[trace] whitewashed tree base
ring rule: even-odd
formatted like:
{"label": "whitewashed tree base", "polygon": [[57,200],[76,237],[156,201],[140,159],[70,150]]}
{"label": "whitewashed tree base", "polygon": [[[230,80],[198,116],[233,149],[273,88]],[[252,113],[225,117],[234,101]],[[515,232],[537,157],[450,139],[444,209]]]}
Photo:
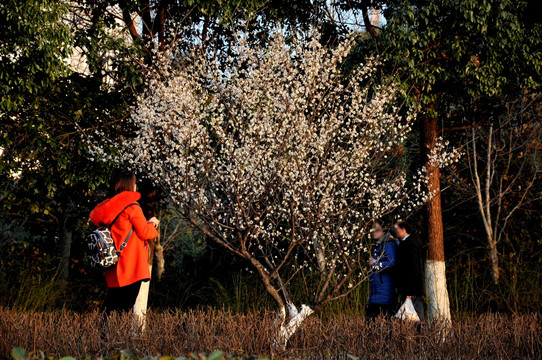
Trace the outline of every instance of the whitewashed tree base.
{"label": "whitewashed tree base", "polygon": [[[146,323],[146,314],[148,302],[148,298],[150,285],[150,280],[142,282],[136,301],[134,305],[133,310],[137,323],[142,331],[146,330],[145,329]],[[149,265],[149,269],[152,274],[152,265]]]}
{"label": "whitewashed tree base", "polygon": [[446,283],[445,268],[445,262],[443,261],[427,260],[426,265],[426,291],[428,302],[428,314],[430,322],[438,321],[451,323],[451,319],[449,299]]}
{"label": "whitewashed tree base", "polygon": [[304,304],[301,305],[301,312],[291,303],[288,307],[290,319],[286,324],[285,320],[286,316],[286,312],[284,308],[281,308],[275,325],[276,325],[280,322],[281,324],[277,332],[276,338],[274,342],[275,347],[282,349],[286,348],[288,341],[291,337],[297,330],[306,318],[311,315],[314,311],[308,306]]}

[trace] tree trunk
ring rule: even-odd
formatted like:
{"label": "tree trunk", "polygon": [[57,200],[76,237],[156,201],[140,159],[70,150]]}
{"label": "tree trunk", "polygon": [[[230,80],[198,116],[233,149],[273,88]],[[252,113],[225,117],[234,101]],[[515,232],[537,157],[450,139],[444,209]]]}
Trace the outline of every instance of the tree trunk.
{"label": "tree trunk", "polygon": [[492,266],[492,276],[495,284],[498,285],[499,283],[499,278],[500,274],[499,267],[498,254],[497,250],[496,241],[494,238],[489,238],[489,245],[490,255]]}
{"label": "tree trunk", "polygon": [[69,266],[71,250],[72,242],[72,230],[67,228],[64,224],[63,233],[62,256],[62,280],[67,281],[69,274]]}
{"label": "tree trunk", "polygon": [[[148,302],[149,289],[150,285],[150,280],[141,283],[141,286],[135,303],[133,309],[133,311],[141,331],[144,331],[146,326],[146,314]],[[149,267],[150,272],[152,273],[152,263]]]}
{"label": "tree trunk", "polygon": [[[140,202],[143,213],[147,219],[157,216],[157,189],[148,181],[141,182],[141,198]],[[145,330],[146,322],[146,315],[150,284],[150,280],[142,283],[135,303],[133,309],[134,314],[142,332]],[[155,244],[159,242],[159,236],[156,238],[148,241],[149,252],[148,253],[148,265],[150,274],[152,274],[153,261],[154,257]],[[159,228],[157,233],[160,233]]]}
{"label": "tree trunk", "polygon": [[[252,257],[245,250],[244,255],[253,265],[256,269],[264,283],[266,290],[274,299],[279,309],[277,317],[274,323],[275,331],[275,336],[273,342],[273,348],[280,350],[285,350],[289,339],[298,329],[306,318],[314,312],[312,308],[304,304],[301,305],[301,311],[299,311],[294,304],[278,273],[274,275],[274,281],[276,281],[278,288],[274,287],[271,283],[270,271],[266,270],[256,258]],[[289,320],[287,320],[286,307],[288,310]],[[270,262],[266,262],[271,266]]]}
{"label": "tree trunk", "polygon": [[423,118],[422,136],[423,140],[422,149],[422,160],[428,172],[428,180],[427,189],[433,196],[427,205],[428,257],[426,265],[426,290],[428,302],[428,311],[429,319],[433,321],[438,319],[446,321],[451,321],[449,299],[446,284],[444,255],[442,211],[441,206],[440,181],[440,171],[439,167],[432,163],[429,156],[435,148],[436,144],[438,131],[436,117],[425,117]]}
{"label": "tree trunk", "polygon": [[287,323],[286,320],[286,311],[284,307],[280,308],[277,320],[275,321],[276,333],[274,341],[274,347],[281,350],[287,349],[286,348],[288,341],[300,327],[304,320],[314,312],[310,307],[304,304],[301,305],[301,311],[298,311],[294,304],[289,304],[288,308],[290,319]]}
{"label": "tree trunk", "polygon": [[[135,303],[133,309],[134,314],[137,320],[140,327],[141,331],[145,331],[146,321],[146,313],[147,309],[149,292],[150,284],[150,280],[142,283]],[[158,238],[157,239],[149,240],[149,252],[148,261],[149,271],[152,275],[153,262],[155,243]]]}
{"label": "tree trunk", "polygon": [[[495,284],[498,284],[499,278],[499,271],[497,247],[497,241],[496,241],[498,229],[493,227],[491,208],[491,199],[490,192],[493,175],[495,170],[492,167],[492,152],[493,126],[490,124],[487,151],[487,157],[485,170],[486,174],[484,189],[482,189],[481,181],[478,169],[478,153],[476,145],[477,140],[474,129],[472,129],[472,158],[473,163],[471,173],[477,198],[479,209],[487,236],[489,248],[490,257],[492,264],[492,277]],[[499,215],[501,211],[501,205],[503,196],[502,189],[502,179],[497,197],[498,201],[497,215],[495,218],[495,224],[499,219]],[[509,172],[507,170],[505,174]]]}
{"label": "tree trunk", "polygon": [[72,243],[72,236],[73,232],[70,222],[73,218],[70,218],[66,211],[62,213],[61,222],[61,226],[59,230],[60,234],[60,241],[59,248],[61,256],[60,274],[60,279],[64,281],[64,285],[66,285],[68,280],[69,274],[69,267],[71,251]]}

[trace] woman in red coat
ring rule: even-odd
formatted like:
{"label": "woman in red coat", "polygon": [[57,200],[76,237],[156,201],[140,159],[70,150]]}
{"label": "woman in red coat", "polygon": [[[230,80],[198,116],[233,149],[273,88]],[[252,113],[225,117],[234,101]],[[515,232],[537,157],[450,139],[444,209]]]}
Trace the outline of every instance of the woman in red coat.
{"label": "woman in red coat", "polygon": [[157,228],[159,220],[154,217],[147,221],[137,201],[142,197],[136,190],[136,178],[134,174],[129,172],[120,172],[113,178],[111,191],[113,196],[99,204],[90,214],[90,220],[97,226],[109,225],[119,215],[111,228],[111,233],[118,250],[132,229],[133,231],[126,246],[121,253],[117,264],[105,271],[105,275],[108,291],[105,303],[106,312],[115,311],[129,311],[134,306],[142,281],[149,281],[151,276],[148,264],[148,241],[158,236]]}

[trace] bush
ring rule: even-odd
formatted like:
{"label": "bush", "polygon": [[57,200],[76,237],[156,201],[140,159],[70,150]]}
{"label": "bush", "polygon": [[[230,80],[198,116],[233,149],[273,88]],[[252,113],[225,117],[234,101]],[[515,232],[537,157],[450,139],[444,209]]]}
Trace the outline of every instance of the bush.
{"label": "bush", "polygon": [[368,323],[363,317],[332,316],[324,320],[317,316],[309,317],[304,325],[290,340],[288,349],[282,353],[272,353],[273,325],[276,314],[269,312],[251,312],[244,315],[217,310],[180,312],[149,312],[146,331],[138,331],[131,316],[114,314],[108,317],[97,311],[82,314],[63,312],[18,312],[0,308],[0,357],[9,357],[14,347],[20,347],[31,351],[35,354],[57,358],[67,355],[77,358],[106,356],[119,353],[122,348],[137,357],[161,354],[181,356],[191,353],[211,353],[219,349],[235,357],[258,355],[274,358],[331,359],[386,359],[393,358],[416,359],[420,358],[441,359],[533,359],[542,357],[542,317],[538,314],[516,316],[487,314],[455,321],[448,331],[437,325],[423,324],[419,327],[403,322],[382,320]]}

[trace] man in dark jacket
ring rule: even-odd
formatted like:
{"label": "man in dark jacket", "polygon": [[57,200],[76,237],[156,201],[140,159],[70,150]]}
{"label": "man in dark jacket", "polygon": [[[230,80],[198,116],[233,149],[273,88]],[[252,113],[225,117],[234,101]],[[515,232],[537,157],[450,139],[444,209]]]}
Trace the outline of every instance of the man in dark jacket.
{"label": "man in dark jacket", "polygon": [[424,311],[423,299],[424,291],[424,275],[423,262],[422,245],[418,236],[411,234],[411,230],[408,224],[404,222],[398,222],[395,226],[395,231],[398,243],[397,254],[397,285],[399,294],[403,303],[407,298],[411,298],[417,313],[421,321],[425,320]]}

